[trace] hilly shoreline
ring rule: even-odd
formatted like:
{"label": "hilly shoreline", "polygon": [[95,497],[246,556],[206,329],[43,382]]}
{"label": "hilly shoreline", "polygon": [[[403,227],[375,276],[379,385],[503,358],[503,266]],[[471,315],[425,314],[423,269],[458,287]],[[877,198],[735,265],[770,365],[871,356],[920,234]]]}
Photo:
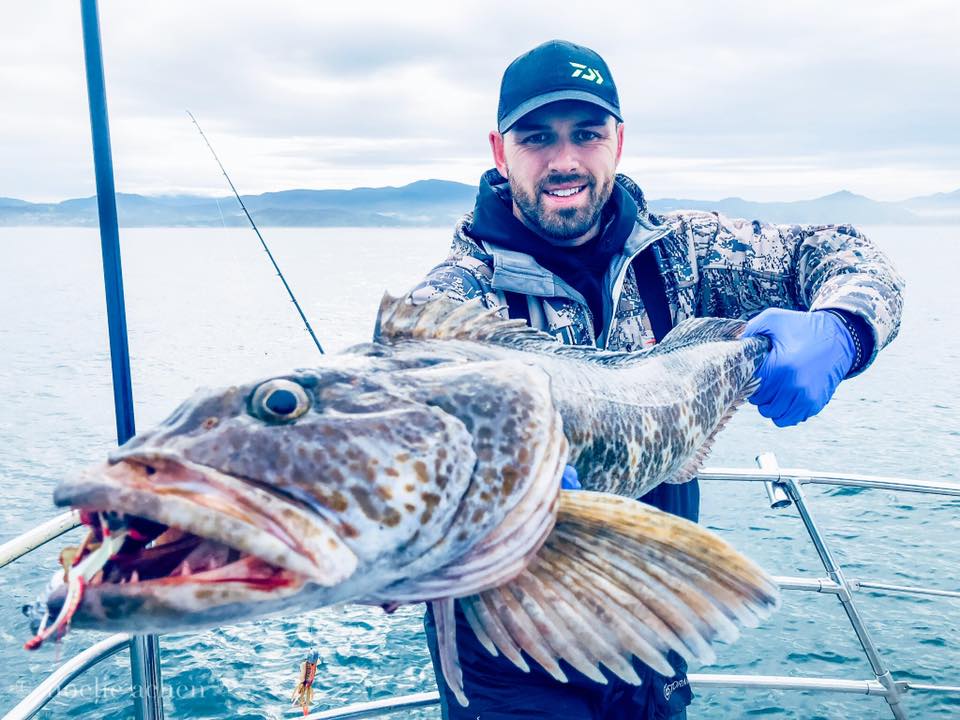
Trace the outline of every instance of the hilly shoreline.
{"label": "hilly shoreline", "polygon": [[[473,206],[476,186],[444,180],[420,180],[401,187],[359,188],[347,190],[292,190],[243,196],[244,202],[259,226],[272,227],[393,227],[448,226]],[[815,199],[785,202],[757,202],[735,197],[712,201],[670,198],[648,200],[654,213],[684,209],[714,211],[730,216],[781,223],[827,223],[925,225],[960,224],[960,189],[950,192],[912,198],[897,202],[881,202],[844,190]],[[117,195],[120,224],[124,227],[244,227],[247,222],[234,197],[207,197],[184,195],[152,196],[121,193]],[[0,198],[0,226],[97,226],[96,197],[86,197],[54,203],[33,203],[12,198]]]}

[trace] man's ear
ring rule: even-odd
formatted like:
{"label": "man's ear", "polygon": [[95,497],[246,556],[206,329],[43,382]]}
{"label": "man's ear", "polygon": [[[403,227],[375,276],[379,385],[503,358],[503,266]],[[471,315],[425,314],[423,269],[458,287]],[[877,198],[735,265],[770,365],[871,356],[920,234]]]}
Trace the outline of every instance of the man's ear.
{"label": "man's ear", "polygon": [[494,163],[497,169],[504,178],[508,177],[508,172],[504,147],[505,140],[503,135],[497,131],[491,131],[489,134],[489,141],[491,148]]}
{"label": "man's ear", "polygon": [[617,148],[615,165],[619,165],[620,160],[622,155],[624,139],[624,122],[618,122],[616,127],[617,137]]}

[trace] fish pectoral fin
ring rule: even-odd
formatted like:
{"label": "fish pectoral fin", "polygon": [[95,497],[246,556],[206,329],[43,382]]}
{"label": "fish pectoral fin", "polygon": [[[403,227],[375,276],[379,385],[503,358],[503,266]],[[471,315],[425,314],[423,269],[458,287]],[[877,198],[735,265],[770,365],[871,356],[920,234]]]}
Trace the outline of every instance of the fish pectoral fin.
{"label": "fish pectoral fin", "polygon": [[467,707],[468,703],[463,686],[463,677],[457,649],[455,610],[453,598],[445,598],[440,600],[430,601],[435,620],[439,655],[442,674],[446,683],[462,707]]}
{"label": "fish pectoral fin", "polygon": [[564,491],[556,528],[530,565],[513,580],[494,589],[458,600],[481,643],[491,651],[498,650],[526,671],[522,650],[558,680],[566,681],[559,659],[599,682],[607,682],[598,666],[602,664],[627,682],[641,684],[631,660],[634,656],[660,674],[671,676],[675,673],[666,656],[671,649],[688,661],[711,663],[716,659],[710,644],[717,640],[734,641],[739,635],[737,624],[753,627],[779,606],[779,588],[767,574],[717,536],[688,521],[625,497],[584,491]]}

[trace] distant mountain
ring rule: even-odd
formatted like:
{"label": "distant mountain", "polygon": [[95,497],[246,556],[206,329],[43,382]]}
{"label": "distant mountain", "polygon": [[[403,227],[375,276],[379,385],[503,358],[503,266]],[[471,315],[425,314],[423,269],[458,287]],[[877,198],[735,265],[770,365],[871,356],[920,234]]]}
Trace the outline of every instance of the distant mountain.
{"label": "distant mountain", "polygon": [[810,200],[787,202],[754,202],[736,198],[728,198],[717,201],[707,201],[664,199],[651,201],[649,206],[656,211],[665,212],[686,209],[696,209],[720,212],[728,216],[763,220],[775,223],[810,223],[889,224],[913,224],[923,221],[918,216],[898,203],[879,202],[847,191],[841,191],[823,197]]}
{"label": "distant mountain", "polygon": [[0,197],[0,208],[11,207],[17,207],[29,205],[30,204],[24,201],[11,198]]}
{"label": "distant mountain", "polygon": [[[243,200],[258,225],[297,227],[366,227],[451,225],[461,214],[474,206],[476,186],[441,180],[422,180],[401,187],[359,188],[347,190],[292,190],[243,196]],[[687,199],[659,199],[648,202],[653,211],[695,210],[716,211],[729,216],[783,223],[918,224],[960,223],[960,190],[892,202],[879,202],[845,190],[812,200],[785,202],[757,202],[735,197],[714,201]],[[119,216],[122,227],[196,227],[243,226],[248,223],[234,197],[212,198],[186,195],[150,196],[120,193],[117,198]],[[0,226],[44,225],[57,226],[97,226],[97,206],[95,196],[54,203],[33,203],[11,198],[0,198]]]}
{"label": "distant mountain", "polygon": [[912,198],[900,203],[912,212],[926,219],[942,222],[960,222],[960,189],[949,193],[938,193],[931,195]]}
{"label": "distant mountain", "polygon": [[[464,184],[438,180],[422,180],[402,187],[360,188],[349,190],[293,190],[241,197],[257,224],[267,226],[412,226],[452,224],[474,201],[477,188]],[[242,226],[248,223],[234,196],[211,198],[192,196],[147,196],[119,193],[117,197],[118,214],[121,225],[127,227],[170,226]],[[0,225],[97,226],[97,198],[87,197],[55,203],[32,203],[4,198],[0,199]]]}
{"label": "distant mountain", "polygon": [[937,193],[932,195],[916,197],[903,201],[904,205],[915,207],[960,207],[960,189],[947,193]]}

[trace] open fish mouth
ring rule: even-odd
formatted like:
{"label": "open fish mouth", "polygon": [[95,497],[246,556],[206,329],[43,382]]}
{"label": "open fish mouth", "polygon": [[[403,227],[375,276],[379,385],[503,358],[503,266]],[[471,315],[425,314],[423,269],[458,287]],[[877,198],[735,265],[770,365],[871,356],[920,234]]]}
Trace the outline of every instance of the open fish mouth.
{"label": "open fish mouth", "polygon": [[[307,581],[306,576],[268,562],[235,547],[176,528],[167,526],[138,517],[112,514],[110,518],[125,528],[126,538],[123,544],[91,578],[86,584],[88,589],[99,585],[212,583],[235,582],[267,588]],[[85,545],[95,548],[103,542],[102,515],[85,512],[82,519],[90,529]],[[89,555],[92,550],[87,550],[75,560],[80,561]]]}
{"label": "open fish mouth", "polygon": [[79,508],[89,534],[78,549],[68,548],[62,558],[66,583],[47,597],[47,614],[66,624],[111,629],[158,630],[212,623],[243,614],[238,606],[297,594],[309,584],[331,587],[352,576],[358,559],[340,538],[334,523],[256,484],[188,461],[163,454],[143,454],[89,470],[57,487],[55,503]]}

